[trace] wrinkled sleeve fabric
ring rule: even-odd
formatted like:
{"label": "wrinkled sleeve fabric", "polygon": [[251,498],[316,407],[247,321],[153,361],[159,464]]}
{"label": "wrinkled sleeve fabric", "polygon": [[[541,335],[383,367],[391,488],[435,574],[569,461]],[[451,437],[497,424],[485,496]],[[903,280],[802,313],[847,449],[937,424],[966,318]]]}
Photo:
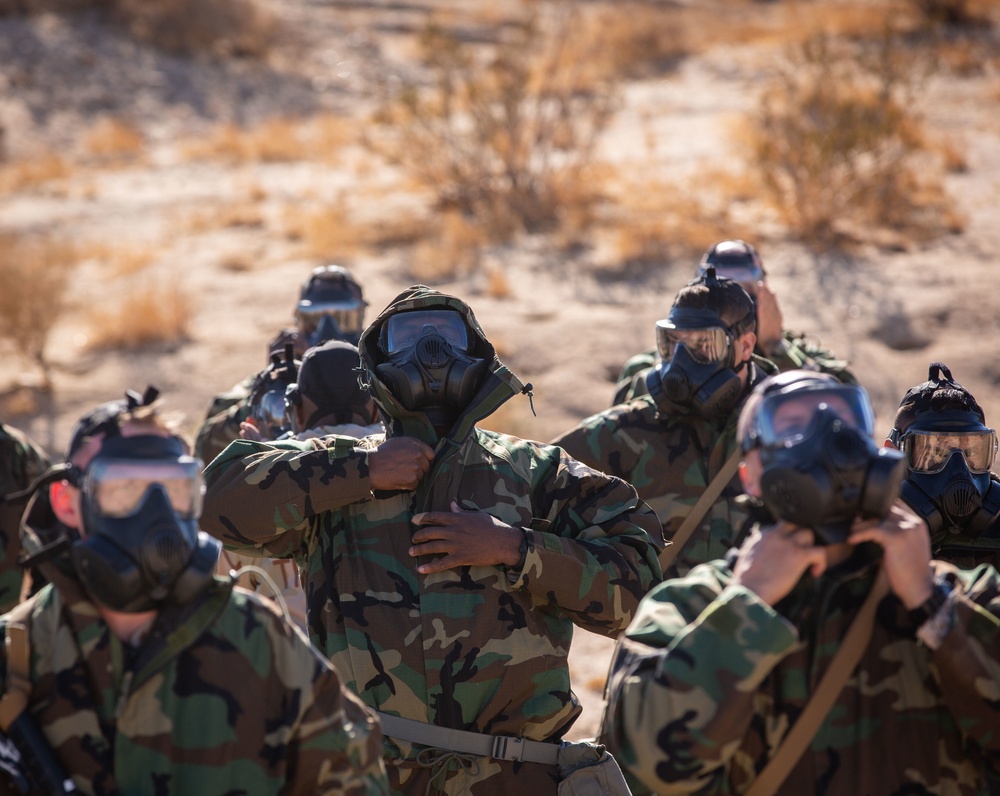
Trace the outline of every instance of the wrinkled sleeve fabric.
{"label": "wrinkled sleeve fabric", "polygon": [[992,770],[1000,773],[1000,575],[992,566],[984,565],[971,570],[958,570],[955,590],[945,609],[953,612],[951,629],[938,649],[931,654],[932,667],[950,712],[967,737],[983,749]]}
{"label": "wrinkled sleeve fabric", "polygon": [[622,477],[628,477],[644,454],[643,446],[620,438],[618,432],[624,422],[631,417],[627,404],[588,417],[556,439],[551,443],[563,449],[572,457],[596,469]]}
{"label": "wrinkled sleeve fabric", "polygon": [[231,443],[205,470],[206,491],[201,527],[224,543],[228,548],[252,555],[276,557],[292,557],[300,550],[313,518],[322,513],[371,498],[368,462],[369,451],[364,442],[350,437],[331,436],[306,441],[256,442],[241,440]]}
{"label": "wrinkled sleeve fabric", "polygon": [[714,563],[695,568],[685,579],[667,581],[649,594],[615,652],[610,678],[613,700],[601,729],[624,768],[657,794],[712,793],[724,791],[727,767],[751,725],[755,692],[776,665],[798,645],[798,634],[791,624],[745,587],[727,584]]}
{"label": "wrinkled sleeve fabric", "polygon": [[552,604],[571,617],[574,623],[588,630],[605,636],[617,636],[631,621],[642,597],[662,578],[657,555],[663,541],[658,518],[627,482],[589,468],[553,446],[541,446],[542,456],[536,463],[532,502],[537,518],[526,531],[527,549],[523,566],[512,586],[530,591],[536,600]]}

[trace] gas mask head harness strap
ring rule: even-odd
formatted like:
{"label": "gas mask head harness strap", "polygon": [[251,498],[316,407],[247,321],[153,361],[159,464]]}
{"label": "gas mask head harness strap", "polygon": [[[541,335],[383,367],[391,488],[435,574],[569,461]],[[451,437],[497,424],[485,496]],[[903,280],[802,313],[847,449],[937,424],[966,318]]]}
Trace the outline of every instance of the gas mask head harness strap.
{"label": "gas mask head harness strap", "polygon": [[203,492],[200,461],[187,455],[183,443],[175,437],[145,435],[107,439],[84,473],[81,490],[82,538],[71,545],[70,555],[80,581],[94,600],[112,610],[128,613],[154,610],[166,603],[185,604],[210,584],[220,549],[218,541],[197,530]]}

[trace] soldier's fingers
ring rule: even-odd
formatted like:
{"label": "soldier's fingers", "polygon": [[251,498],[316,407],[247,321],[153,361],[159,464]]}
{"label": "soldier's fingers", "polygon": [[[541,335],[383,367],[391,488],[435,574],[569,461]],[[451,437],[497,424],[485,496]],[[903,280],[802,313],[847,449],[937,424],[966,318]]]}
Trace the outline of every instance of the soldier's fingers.
{"label": "soldier's fingers", "polygon": [[422,512],[413,515],[411,522],[416,525],[425,526],[450,526],[459,524],[462,520],[460,516],[450,512]]}
{"label": "soldier's fingers", "polygon": [[[415,544],[409,548],[408,553],[412,557],[416,557],[428,555],[447,555],[455,552],[455,548],[451,541],[447,540],[420,540],[418,544]],[[419,541],[415,539],[414,542]]]}
{"label": "soldier's fingers", "polygon": [[430,574],[443,571],[464,565],[462,561],[457,557],[453,555],[448,555],[417,567],[417,571],[421,574]]}

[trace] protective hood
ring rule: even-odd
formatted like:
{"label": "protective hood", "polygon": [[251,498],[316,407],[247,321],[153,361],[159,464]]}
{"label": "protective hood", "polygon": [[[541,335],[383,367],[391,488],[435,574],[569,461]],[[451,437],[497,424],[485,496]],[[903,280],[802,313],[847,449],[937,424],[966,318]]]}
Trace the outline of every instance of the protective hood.
{"label": "protective hood", "polygon": [[415,285],[399,294],[362,334],[359,344],[365,379],[383,418],[388,436],[408,436],[420,439],[433,447],[442,441],[424,412],[406,410],[375,373],[375,367],[384,360],[379,347],[380,333],[389,317],[397,313],[418,310],[448,309],[460,313],[466,322],[470,336],[468,353],[486,360],[488,372],[475,395],[444,437],[446,441],[457,447],[467,439],[477,423],[491,414],[514,395],[530,391],[497,357],[494,346],[490,343],[469,306],[463,300],[439,292],[423,285]]}

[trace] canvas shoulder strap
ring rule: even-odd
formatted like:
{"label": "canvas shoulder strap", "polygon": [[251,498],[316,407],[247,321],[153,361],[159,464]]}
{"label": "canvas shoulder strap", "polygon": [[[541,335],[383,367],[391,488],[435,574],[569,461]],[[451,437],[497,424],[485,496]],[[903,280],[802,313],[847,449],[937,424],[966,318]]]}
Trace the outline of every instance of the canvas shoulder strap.
{"label": "canvas shoulder strap", "polygon": [[662,570],[665,574],[681,552],[695,530],[737,471],[741,456],[739,447],[729,458],[702,494],[673,537],[670,544],[660,553],[659,558]]}
{"label": "canvas shoulder strap", "polygon": [[34,602],[22,602],[8,613],[4,637],[6,664],[6,685],[0,701],[0,728],[6,732],[21,713],[26,709],[31,688],[30,677],[30,645],[28,632],[29,618]]}
{"label": "canvas shoulder strap", "polygon": [[847,680],[854,671],[870,641],[873,630],[877,606],[889,591],[888,579],[882,567],[866,599],[851,625],[841,645],[830,662],[822,678],[796,722],[789,731],[773,756],[746,792],[745,796],[773,796],[779,789],[814,737],[819,727],[825,719]]}

